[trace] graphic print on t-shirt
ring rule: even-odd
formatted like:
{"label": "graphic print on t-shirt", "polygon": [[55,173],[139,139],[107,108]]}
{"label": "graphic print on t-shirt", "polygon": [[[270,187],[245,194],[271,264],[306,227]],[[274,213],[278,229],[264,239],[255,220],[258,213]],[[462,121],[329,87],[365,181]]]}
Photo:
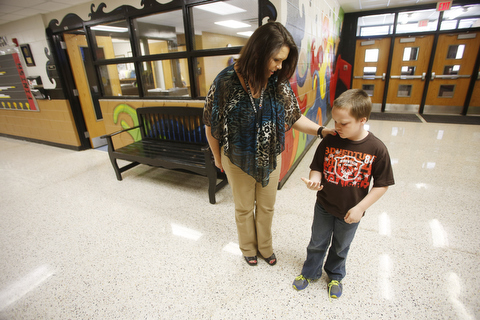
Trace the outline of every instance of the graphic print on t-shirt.
{"label": "graphic print on t-shirt", "polygon": [[324,178],[329,182],[338,185],[339,183],[343,187],[347,187],[347,186],[367,189],[369,186],[372,167],[375,157],[375,156],[366,153],[353,151],[331,147],[327,147],[325,151],[324,168]]}

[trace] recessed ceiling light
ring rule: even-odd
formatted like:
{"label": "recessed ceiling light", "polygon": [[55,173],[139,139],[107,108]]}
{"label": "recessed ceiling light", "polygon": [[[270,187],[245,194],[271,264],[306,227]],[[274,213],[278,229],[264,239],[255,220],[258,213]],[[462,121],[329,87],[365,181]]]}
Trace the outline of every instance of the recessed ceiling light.
{"label": "recessed ceiling light", "polygon": [[253,33],[253,31],[246,31],[242,32],[237,32],[238,35],[241,35],[246,37],[250,37]]}
{"label": "recessed ceiling light", "polygon": [[205,5],[196,6],[195,8],[221,15],[226,15],[243,12],[247,12],[244,9],[228,4],[224,2],[215,2],[217,3],[203,4]]}
{"label": "recessed ceiling light", "polygon": [[227,21],[223,21],[215,22],[215,24],[230,28],[240,28],[251,27],[251,25],[237,21],[233,20],[225,20]]}

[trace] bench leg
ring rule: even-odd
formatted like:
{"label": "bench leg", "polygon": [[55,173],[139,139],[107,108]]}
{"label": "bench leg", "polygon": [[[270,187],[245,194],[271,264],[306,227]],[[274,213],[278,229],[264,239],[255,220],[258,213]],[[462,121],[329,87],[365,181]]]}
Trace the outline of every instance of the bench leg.
{"label": "bench leg", "polygon": [[116,175],[117,179],[117,180],[122,181],[122,177],[121,173],[134,167],[140,164],[139,162],[133,162],[129,164],[122,167],[119,167],[117,161],[117,159],[113,157],[110,158],[110,159]]}
{"label": "bench leg", "polygon": [[122,177],[121,172],[122,172],[119,167],[117,162],[116,158],[110,157],[111,162],[115,172],[117,179],[117,180],[122,181]]}

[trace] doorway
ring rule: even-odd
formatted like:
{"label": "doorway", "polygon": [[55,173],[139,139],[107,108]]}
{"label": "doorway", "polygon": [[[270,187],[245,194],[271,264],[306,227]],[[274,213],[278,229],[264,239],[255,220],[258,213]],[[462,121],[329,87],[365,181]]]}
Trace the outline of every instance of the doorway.
{"label": "doorway", "polygon": [[380,111],[383,101],[385,87],[385,83],[388,65],[391,39],[389,38],[379,38],[381,39],[363,40],[357,40],[356,47],[353,77],[352,88],[361,88],[370,96],[373,104],[373,111]]}
{"label": "doorway", "polygon": [[395,41],[391,65],[390,78],[388,88],[388,92],[385,110],[397,112],[411,112],[415,113],[419,111],[424,91],[429,62],[434,39],[433,34],[427,36],[405,37],[396,38]]}
{"label": "doorway", "polygon": [[[379,38],[373,39],[357,39],[356,45],[352,87],[363,89],[371,97],[373,105],[372,111],[376,112],[385,111],[395,113],[441,114],[460,115],[480,115],[480,67],[478,71],[476,62],[480,57],[480,32],[450,32],[437,35],[433,34]],[[394,41],[392,48],[390,41]]]}
{"label": "doorway", "polygon": [[479,54],[480,38],[480,32],[469,33],[445,34],[439,35],[438,42],[436,49],[425,106],[424,113],[433,113],[458,114],[463,113],[464,106],[467,96],[468,89],[473,76],[477,76],[477,72],[474,72],[474,67],[477,56]]}
{"label": "doorway", "polygon": [[75,94],[78,95],[87,130],[90,143],[93,148],[97,148],[106,145],[106,140],[101,138],[106,132],[101,111],[98,100],[99,87],[96,79],[90,51],[85,35],[81,32],[72,32],[70,33],[64,33],[63,35],[66,46],[75,83],[76,89]]}

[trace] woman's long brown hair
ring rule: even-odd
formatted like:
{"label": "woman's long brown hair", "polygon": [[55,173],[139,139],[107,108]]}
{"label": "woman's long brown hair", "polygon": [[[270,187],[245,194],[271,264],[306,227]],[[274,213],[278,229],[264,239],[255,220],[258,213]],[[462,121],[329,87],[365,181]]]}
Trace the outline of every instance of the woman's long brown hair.
{"label": "woman's long brown hair", "polygon": [[298,60],[298,50],[293,38],[286,28],[280,22],[270,22],[260,27],[254,32],[240,52],[240,57],[236,63],[238,68],[237,70],[251,85],[254,94],[260,92],[268,80],[268,75],[267,70],[270,59],[274,57],[283,46],[289,47],[290,51],[287,58],[282,65],[282,69],[277,71],[279,83],[289,79],[293,76]]}

